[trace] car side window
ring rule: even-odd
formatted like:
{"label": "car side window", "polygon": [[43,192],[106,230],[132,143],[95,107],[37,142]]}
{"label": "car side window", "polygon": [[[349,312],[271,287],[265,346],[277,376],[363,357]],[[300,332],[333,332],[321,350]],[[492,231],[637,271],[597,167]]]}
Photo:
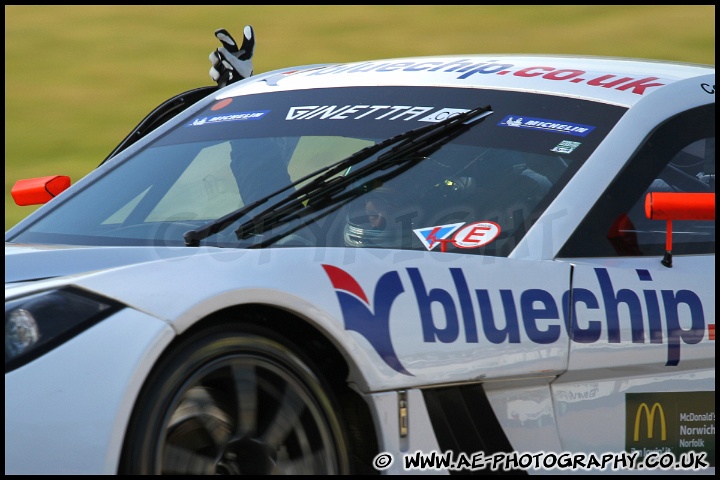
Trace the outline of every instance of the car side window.
{"label": "car side window", "polygon": [[[641,255],[646,246],[662,245],[666,238],[664,220],[649,220],[645,213],[645,197],[648,192],[715,193],[715,137],[694,141],[678,152],[662,170],[649,187],[628,212],[609,234],[611,238],[624,240],[617,243],[618,254],[631,254],[634,249]],[[683,246],[686,253],[714,253],[714,248],[708,249],[715,241],[715,228],[714,221],[674,220],[673,225],[673,249]],[[632,251],[626,252],[627,247]]]}
{"label": "car side window", "polygon": [[[715,193],[715,110],[713,104],[686,111],[674,117],[658,127],[649,137],[619,176],[614,180],[559,253],[560,258],[640,256],[660,256],[665,252],[666,222],[661,220],[651,220],[646,218],[644,206],[647,193],[654,192]],[[715,252],[715,221],[673,221],[673,254],[711,254]]]}

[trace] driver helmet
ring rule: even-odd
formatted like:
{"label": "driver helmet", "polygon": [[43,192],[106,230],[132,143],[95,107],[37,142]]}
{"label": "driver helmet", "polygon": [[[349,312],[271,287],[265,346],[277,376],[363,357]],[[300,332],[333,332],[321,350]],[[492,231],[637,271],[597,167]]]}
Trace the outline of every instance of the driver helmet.
{"label": "driver helmet", "polygon": [[470,177],[440,178],[440,180],[424,185],[406,181],[403,191],[385,186],[375,188],[359,198],[349,209],[343,234],[345,245],[350,247],[391,248],[397,249],[422,248],[422,244],[412,231],[417,228],[432,225],[434,221],[448,222],[453,218],[448,212],[457,210],[473,184],[473,179]]}
{"label": "driver helmet", "polygon": [[398,216],[403,203],[398,193],[392,189],[385,187],[379,187],[362,196],[353,204],[349,210],[344,231],[344,239],[346,246],[355,247],[401,248],[403,237],[402,221],[399,221]]}

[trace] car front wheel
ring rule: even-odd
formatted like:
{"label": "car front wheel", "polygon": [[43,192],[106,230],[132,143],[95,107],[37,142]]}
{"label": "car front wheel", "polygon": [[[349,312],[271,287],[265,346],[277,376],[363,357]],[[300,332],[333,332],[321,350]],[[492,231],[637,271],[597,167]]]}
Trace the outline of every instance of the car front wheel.
{"label": "car front wheel", "polygon": [[294,349],[271,332],[258,328],[240,331],[226,325],[199,332],[186,338],[163,357],[150,375],[135,407],[126,438],[120,467],[121,473],[158,474],[336,474],[349,473],[348,448],[338,407],[324,381],[313,367]]}

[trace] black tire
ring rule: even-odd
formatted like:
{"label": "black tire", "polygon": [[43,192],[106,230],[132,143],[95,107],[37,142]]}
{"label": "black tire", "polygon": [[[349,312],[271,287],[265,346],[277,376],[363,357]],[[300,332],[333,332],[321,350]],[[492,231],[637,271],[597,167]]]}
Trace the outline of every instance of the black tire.
{"label": "black tire", "polygon": [[340,411],[331,391],[312,365],[294,348],[271,332],[258,328],[237,330],[226,324],[193,334],[181,342],[165,355],[151,373],[136,403],[124,444],[120,473],[145,474],[266,474],[275,473],[322,474],[349,474],[348,444]]}

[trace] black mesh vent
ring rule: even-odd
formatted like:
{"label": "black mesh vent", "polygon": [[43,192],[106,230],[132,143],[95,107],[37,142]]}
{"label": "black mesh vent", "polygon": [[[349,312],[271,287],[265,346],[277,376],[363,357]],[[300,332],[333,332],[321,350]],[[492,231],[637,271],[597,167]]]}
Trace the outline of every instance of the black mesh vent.
{"label": "black mesh vent", "polygon": [[[481,384],[475,385],[422,390],[434,430],[442,452],[450,450],[457,454],[463,452],[469,455],[482,451],[486,457],[500,452],[512,452],[513,448],[504,433],[493,411]],[[451,471],[452,474],[527,474],[526,470],[494,471],[488,468],[483,470],[469,470]]]}

